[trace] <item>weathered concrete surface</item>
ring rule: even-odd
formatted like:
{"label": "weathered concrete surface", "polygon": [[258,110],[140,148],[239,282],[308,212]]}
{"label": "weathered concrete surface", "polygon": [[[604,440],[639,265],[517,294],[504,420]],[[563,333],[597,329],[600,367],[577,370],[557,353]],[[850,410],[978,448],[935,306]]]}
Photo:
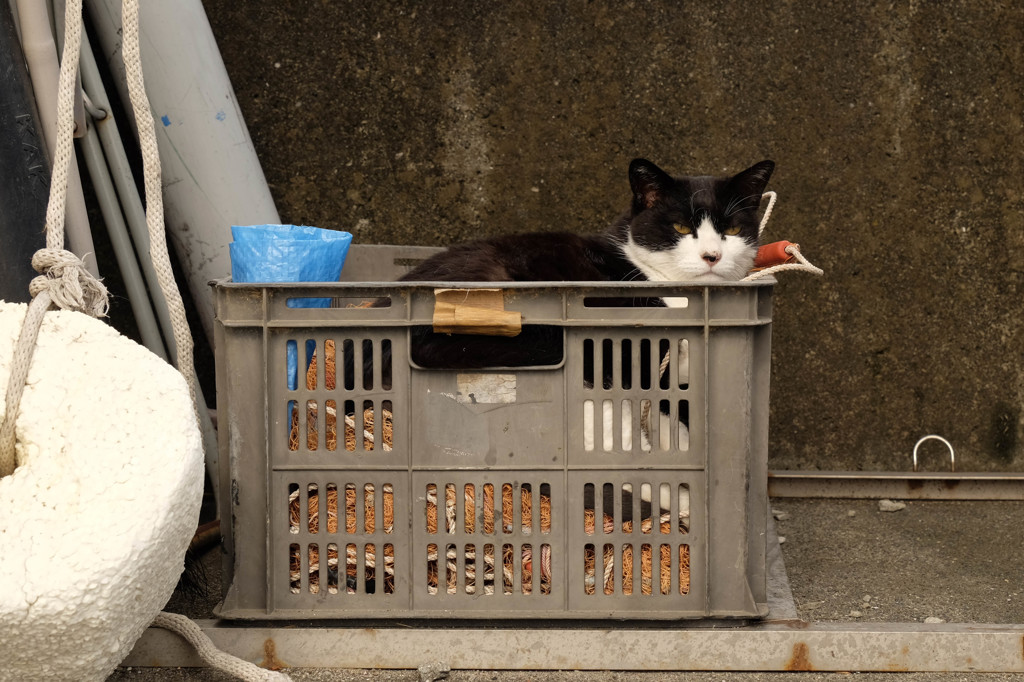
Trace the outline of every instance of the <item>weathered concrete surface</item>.
{"label": "weathered concrete surface", "polygon": [[[779,517],[776,527],[785,540],[781,548],[799,617],[810,622],[920,623],[931,617],[950,623],[1021,623],[1024,618],[1024,567],[1019,560],[1019,549],[1024,541],[1024,506],[1016,502],[968,502],[908,501],[904,510],[881,513],[877,500],[772,499],[771,505]],[[453,671],[449,679],[464,682],[633,682],[781,682],[780,674],[651,672]],[[177,590],[165,609],[197,619],[210,618],[221,580],[219,551],[210,551],[203,558],[208,593],[204,596]],[[118,669],[110,681],[227,680],[228,676],[208,670],[160,668]],[[287,671],[296,680],[360,680],[376,682],[419,679],[415,671],[357,671],[298,669]],[[870,673],[856,677],[866,682],[949,682],[968,679],[965,674],[901,673],[899,678]],[[844,679],[836,675],[802,673],[801,682],[838,682]],[[1018,675],[985,675],[985,682],[1021,679]]]}
{"label": "weathered concrete surface", "polygon": [[[964,470],[1022,470],[1023,332],[1020,301],[1024,284],[1024,5],[1010,1],[819,3],[525,2],[230,3],[207,0],[206,7],[283,220],[349,230],[363,243],[447,244],[484,234],[541,229],[602,230],[628,202],[625,168],[633,156],[644,155],[676,173],[732,173],[766,157],[779,163],[770,187],[781,196],[767,236],[797,241],[828,276],[784,275],[776,290],[771,430],[773,468],[905,469],[916,438],[937,431],[953,441]],[[945,452],[931,445],[923,454],[930,469]]]}

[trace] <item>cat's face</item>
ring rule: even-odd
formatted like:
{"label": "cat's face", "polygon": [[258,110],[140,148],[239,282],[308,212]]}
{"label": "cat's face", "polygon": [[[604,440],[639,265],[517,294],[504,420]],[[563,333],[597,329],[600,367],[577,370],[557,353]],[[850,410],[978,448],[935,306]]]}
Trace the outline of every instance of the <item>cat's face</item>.
{"label": "cat's face", "polygon": [[763,161],[732,177],[723,178],[700,176],[673,178],[646,159],[636,159],[630,164],[629,175],[633,198],[626,240],[622,247],[624,255],[651,281],[736,281],[748,275],[758,249],[758,209],[762,195],[774,166],[773,161]]}

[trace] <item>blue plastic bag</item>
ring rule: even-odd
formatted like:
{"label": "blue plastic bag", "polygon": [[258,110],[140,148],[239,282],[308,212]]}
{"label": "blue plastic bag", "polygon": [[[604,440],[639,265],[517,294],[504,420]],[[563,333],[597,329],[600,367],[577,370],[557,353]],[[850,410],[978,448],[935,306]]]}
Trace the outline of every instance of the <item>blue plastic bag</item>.
{"label": "blue plastic bag", "polygon": [[[238,282],[337,282],[352,240],[350,233],[304,225],[231,225],[231,237],[235,240],[227,246],[231,259],[231,281]],[[288,345],[288,387],[294,391],[298,383],[298,349],[292,340]],[[290,298],[287,303],[289,308],[331,308],[331,298]]]}
{"label": "blue plastic bag", "polygon": [[[281,225],[253,225],[249,226],[231,226],[233,241],[229,246],[233,281],[254,283],[279,282],[337,282],[353,237],[350,233],[307,226]],[[330,298],[299,298],[288,301],[289,307],[330,307]]]}
{"label": "blue plastic bag", "polygon": [[[280,282],[338,282],[352,237],[350,233],[307,226],[279,225],[254,225],[250,226],[231,226],[234,241],[229,245],[233,281],[255,283]],[[287,344],[287,373],[288,385],[291,390],[297,389],[298,361],[296,344],[293,340]],[[305,308],[330,308],[331,298],[294,298],[287,301],[288,307]],[[289,404],[289,416],[292,408]]]}

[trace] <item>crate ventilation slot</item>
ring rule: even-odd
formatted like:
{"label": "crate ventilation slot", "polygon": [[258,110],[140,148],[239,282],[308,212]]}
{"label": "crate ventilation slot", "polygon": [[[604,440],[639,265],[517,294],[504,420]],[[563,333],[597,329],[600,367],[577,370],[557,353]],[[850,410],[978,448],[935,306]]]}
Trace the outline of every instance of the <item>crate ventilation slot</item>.
{"label": "crate ventilation slot", "polygon": [[582,385],[586,396],[582,403],[584,451],[632,451],[636,442],[641,451],[689,451],[689,431],[690,409],[689,400],[663,397],[689,388],[689,339],[617,339],[583,339]]}
{"label": "crate ventilation slot", "polygon": [[[551,485],[544,482],[535,487],[532,483],[470,484],[465,485],[428,483],[425,487],[425,530],[432,540],[426,544],[425,586],[427,595],[466,593],[488,595],[551,595],[553,578],[551,544],[544,539],[551,534],[552,510]],[[445,541],[444,536],[456,536]]]}
{"label": "crate ventilation slot", "polygon": [[[392,399],[359,398],[377,387],[377,393],[392,391],[392,342],[388,338],[377,342],[367,339],[343,339],[340,344],[340,355],[335,340],[328,339],[319,344],[313,338],[304,341],[305,392],[313,394],[303,400],[289,399],[287,403],[288,431],[288,450],[294,452],[303,448],[308,451],[389,452],[393,448],[394,408]],[[290,339],[286,344],[287,383],[289,392],[299,391],[299,342]],[[323,369],[319,368],[318,355],[324,358]],[[324,393],[339,396],[327,398]]]}
{"label": "crate ventilation slot", "polygon": [[[354,483],[347,483],[342,486],[332,483],[325,484],[326,514],[321,514],[321,487],[315,483],[304,486],[292,482],[288,487],[289,534],[319,536],[318,541],[305,543],[292,542],[288,548],[289,590],[293,595],[305,591],[318,595],[323,588],[330,594],[375,594],[378,590],[378,547],[383,559],[383,582],[381,590],[384,594],[395,594],[395,548],[390,539],[395,530],[394,487],[389,482],[380,486],[378,504],[375,484],[369,483],[358,486]],[[366,542],[376,536],[380,536],[380,542]],[[359,542],[344,537],[359,535]]]}
{"label": "crate ventilation slot", "polygon": [[624,483],[618,489],[613,483],[604,483],[598,490],[594,483],[585,483],[583,489],[583,532],[594,540],[583,545],[582,577],[583,592],[587,595],[651,595],[688,594],[690,590],[690,547],[688,542],[682,542],[690,528],[690,493],[688,485],[642,483],[639,487],[639,499],[634,498],[634,484]]}

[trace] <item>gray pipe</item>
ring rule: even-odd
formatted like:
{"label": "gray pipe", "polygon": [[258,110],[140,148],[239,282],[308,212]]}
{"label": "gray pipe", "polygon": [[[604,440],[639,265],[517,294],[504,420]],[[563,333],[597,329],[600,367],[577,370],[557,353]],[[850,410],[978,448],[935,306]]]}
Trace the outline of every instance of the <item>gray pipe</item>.
{"label": "gray pipe", "polygon": [[[163,338],[170,356],[174,357],[176,346],[166,300],[159,285],[150,254],[150,241],[146,216],[115,119],[102,80],[87,34],[83,31],[80,69],[85,89],[93,106],[109,113],[105,118],[95,121],[95,128],[105,160],[104,179],[93,183],[110,185],[111,178],[120,203],[117,219],[123,231],[124,221],[120,221],[122,211],[135,246],[135,253],[148,289]],[[217,437],[208,407],[202,395],[197,394],[197,408],[203,440],[207,473],[212,483],[214,496],[219,511],[218,470],[219,457]],[[127,285],[130,278],[138,278],[139,267],[133,263],[129,267],[135,274],[121,268]],[[144,343],[153,350],[160,346],[158,338],[152,347],[144,337]],[[143,323],[137,315],[141,332]],[[142,305],[148,311],[149,305]],[[152,312],[147,314],[152,320]],[[129,260],[136,260],[134,255]]]}
{"label": "gray pipe", "polygon": [[167,356],[139,267],[104,156],[92,121],[87,119],[85,135],[80,139],[80,147],[113,248],[126,288],[127,293],[143,344],[151,351],[166,361]]}
{"label": "gray pipe", "polygon": [[[35,0],[18,0],[18,14],[21,28],[22,44],[35,94],[48,154],[52,164],[57,134],[57,96],[59,76],[59,65],[46,4]],[[72,157],[69,167],[65,214],[65,230],[69,249],[84,261],[88,270],[95,276],[99,276],[90,229],[84,195],[76,159],[72,148]]]}
{"label": "gray pipe", "polygon": [[[95,128],[102,146],[110,176],[113,180],[138,258],[163,335],[163,340],[170,357],[175,357],[176,349],[168,308],[150,257],[150,239],[143,205],[114,116],[110,115],[95,122]],[[83,31],[82,45],[81,72],[85,89],[93,105],[107,112],[112,110],[88,37]]]}

